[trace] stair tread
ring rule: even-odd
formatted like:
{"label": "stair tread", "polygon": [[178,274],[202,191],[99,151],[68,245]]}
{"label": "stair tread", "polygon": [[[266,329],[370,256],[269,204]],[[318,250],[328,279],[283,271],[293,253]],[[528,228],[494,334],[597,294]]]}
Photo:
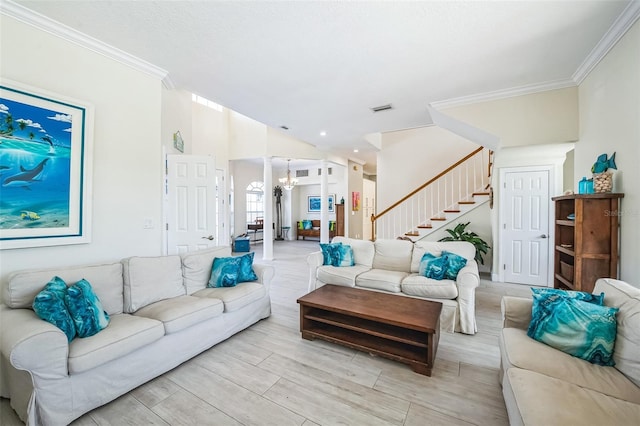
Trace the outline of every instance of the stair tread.
{"label": "stair tread", "polygon": [[486,196],[490,195],[489,192],[475,192],[471,195],[475,196],[478,195],[488,195]]}
{"label": "stair tread", "polygon": [[408,232],[403,235],[407,236],[419,236],[419,233],[415,232]]}
{"label": "stair tread", "polygon": [[477,202],[473,201],[459,201],[458,204],[474,204]]}
{"label": "stair tread", "polygon": [[458,209],[448,209],[443,211],[445,213],[460,213],[460,210]]}
{"label": "stair tread", "polygon": [[428,229],[432,228],[432,225],[428,224],[424,225],[420,225],[416,227],[418,228],[423,229]]}
{"label": "stair tread", "polygon": [[432,218],[429,220],[434,221],[444,221],[447,219],[442,217],[434,217],[436,218]]}

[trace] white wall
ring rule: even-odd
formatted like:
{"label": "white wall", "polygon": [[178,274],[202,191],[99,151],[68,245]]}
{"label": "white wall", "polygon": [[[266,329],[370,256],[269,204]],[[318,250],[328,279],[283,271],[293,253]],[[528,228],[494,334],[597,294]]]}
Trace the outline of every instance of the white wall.
{"label": "white wall", "polygon": [[579,89],[580,107],[580,141],[575,146],[574,177],[576,182],[583,176],[590,176],[590,169],[597,156],[603,153],[610,155],[615,151],[618,170],[614,172],[614,191],[626,194],[621,201],[621,211],[620,278],[640,288],[640,263],[637,258],[640,251],[640,170],[640,86],[640,21],[638,21],[606,56],[581,84]]}
{"label": "white wall", "polygon": [[[161,251],[162,150],[161,133],[161,83],[159,79],[137,71],[127,66],[6,16],[0,15],[2,46],[0,57],[2,77],[88,102],[95,106],[95,126],[94,130],[92,242],[88,244],[8,250],[0,251],[1,278],[4,282],[10,272],[23,269],[61,267],[66,265],[118,261],[124,257],[135,255],[158,255]],[[143,229],[144,218],[151,218],[155,226],[151,229]]]}

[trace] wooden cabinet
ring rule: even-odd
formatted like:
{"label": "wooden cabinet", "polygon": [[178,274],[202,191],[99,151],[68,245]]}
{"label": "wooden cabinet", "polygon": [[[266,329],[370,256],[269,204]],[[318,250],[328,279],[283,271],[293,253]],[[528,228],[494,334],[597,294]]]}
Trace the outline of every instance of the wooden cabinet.
{"label": "wooden cabinet", "polygon": [[345,210],[345,204],[337,204],[335,205],[336,213],[336,224],[335,235],[338,236],[345,236],[344,226],[345,220],[344,212]]}
{"label": "wooden cabinet", "polygon": [[554,284],[554,288],[568,289],[587,292],[592,292],[596,279],[605,277],[618,278],[619,211],[620,199],[625,195],[620,193],[598,193],[561,196],[552,198],[555,203]]}

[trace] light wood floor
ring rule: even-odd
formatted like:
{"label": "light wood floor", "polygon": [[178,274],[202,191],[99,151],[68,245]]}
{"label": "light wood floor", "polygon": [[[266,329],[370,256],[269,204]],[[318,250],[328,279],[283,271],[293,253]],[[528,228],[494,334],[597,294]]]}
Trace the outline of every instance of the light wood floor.
{"label": "light wood floor", "polygon": [[[274,246],[274,265],[276,272],[272,287],[272,316],[254,325],[158,378],[81,417],[73,425],[310,425],[507,425],[508,420],[498,379],[499,356],[498,337],[500,326],[500,299],[504,294],[530,296],[529,287],[483,280],[477,291],[477,316],[479,332],[473,336],[443,333],[440,339],[432,378],[416,374],[408,366],[325,342],[302,340],[298,329],[299,313],[296,299],[306,293],[308,271],[305,260],[308,253],[317,250],[319,243],[311,241],[277,242]],[[0,425],[21,425],[5,398],[0,403]],[[256,262],[262,263],[262,246],[252,244],[250,248],[256,252]]]}

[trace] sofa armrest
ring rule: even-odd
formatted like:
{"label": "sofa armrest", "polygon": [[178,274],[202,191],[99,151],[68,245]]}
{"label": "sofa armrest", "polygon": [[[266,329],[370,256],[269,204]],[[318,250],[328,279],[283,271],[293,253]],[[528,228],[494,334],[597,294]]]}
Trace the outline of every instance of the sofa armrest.
{"label": "sofa armrest", "polygon": [[503,324],[503,328],[517,328],[527,330],[531,321],[532,300],[526,298],[510,296],[503,296],[501,302],[501,308]]}
{"label": "sofa armrest", "polygon": [[316,285],[317,269],[323,265],[323,255],[322,251],[313,252],[307,256],[307,263],[309,267],[309,285],[308,290],[310,292],[316,289]]}
{"label": "sofa armrest", "polygon": [[275,274],[275,270],[273,266],[269,265],[261,264],[256,264],[254,263],[252,267],[254,271],[258,277],[258,282],[261,283],[267,287],[267,290],[269,290],[271,282]]}
{"label": "sofa armrest", "polygon": [[1,332],[0,349],[3,355],[16,369],[28,371],[33,375],[48,379],[55,378],[60,378],[68,376],[68,357],[69,347],[67,337],[63,331],[55,326],[41,319],[31,309],[12,309],[2,304],[0,308],[1,326]]}
{"label": "sofa armrest", "polygon": [[475,315],[475,293],[476,289],[479,285],[479,274],[476,260],[468,260],[465,266],[459,272],[456,279],[456,284],[458,288],[458,303],[460,319],[460,332],[467,334],[475,334],[477,330],[477,325]]}

